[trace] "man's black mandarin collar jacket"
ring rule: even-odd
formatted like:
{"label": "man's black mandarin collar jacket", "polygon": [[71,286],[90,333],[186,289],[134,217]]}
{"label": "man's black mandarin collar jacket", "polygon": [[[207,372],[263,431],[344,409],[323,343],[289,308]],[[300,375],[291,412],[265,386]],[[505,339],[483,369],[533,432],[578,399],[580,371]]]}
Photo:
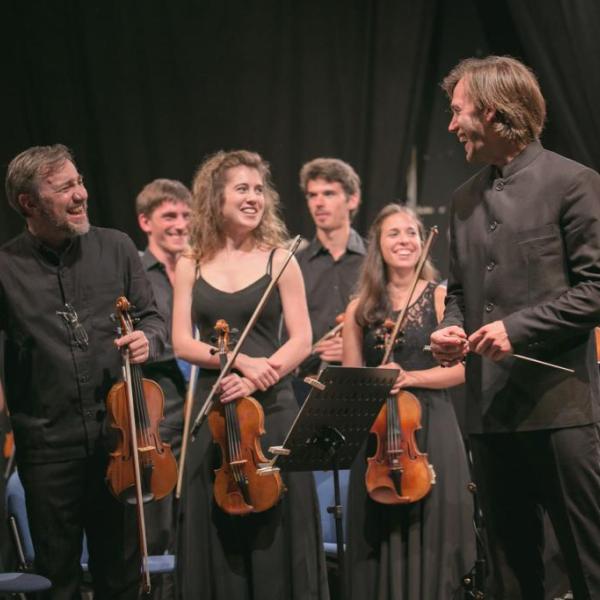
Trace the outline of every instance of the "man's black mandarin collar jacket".
{"label": "man's black mandarin collar jacket", "polygon": [[450,269],[445,315],[440,327],[457,324],[470,334],[487,323],[502,319],[515,352],[574,369],[574,375],[511,358],[496,363],[472,354],[467,359],[468,430],[472,433],[522,431],[582,425],[600,420],[600,386],[592,328],[600,322],[600,175],[591,169],[544,149],[539,142],[534,142],[502,170],[488,165],[459,188],[453,196],[450,221],[451,232]]}

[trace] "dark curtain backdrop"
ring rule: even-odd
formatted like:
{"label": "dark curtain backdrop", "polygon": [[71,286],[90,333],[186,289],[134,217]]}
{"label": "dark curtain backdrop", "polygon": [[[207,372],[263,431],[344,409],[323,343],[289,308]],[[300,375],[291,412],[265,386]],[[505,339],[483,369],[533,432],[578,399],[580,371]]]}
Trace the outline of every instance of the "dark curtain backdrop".
{"label": "dark curtain backdrop", "polygon": [[[363,180],[363,204],[355,225],[364,234],[378,209],[389,200],[404,199],[406,172],[412,146],[419,150],[419,202],[427,223],[445,226],[445,208],[452,190],[474,170],[465,164],[462,147],[447,132],[447,102],[437,84],[460,58],[491,53],[510,54],[526,61],[538,74],[548,102],[548,123],[543,138],[544,145],[593,167],[600,169],[600,4],[597,0],[304,0],[125,0],[4,0],[0,4],[0,52],[3,78],[0,96],[0,178],[11,158],[29,145],[63,142],[74,150],[90,191],[90,212],[93,223],[125,229],[142,246],[132,202],[143,185],[155,177],[173,177],[189,183],[202,157],[219,149],[245,148],[258,150],[270,162],[291,232],[311,235],[312,228],[296,178],[302,162],[318,156],[337,156],[353,164]],[[0,243],[21,230],[22,221],[0,197]],[[443,271],[445,266],[445,241],[442,237],[433,251]]]}
{"label": "dark curtain backdrop", "polygon": [[566,155],[600,171],[600,50],[600,2],[596,0],[507,0],[526,57],[535,68],[548,101],[549,108],[548,141]]}
{"label": "dark curtain backdrop", "polygon": [[[430,71],[426,78],[423,109],[415,142],[419,152],[419,205],[427,225],[437,224],[442,231],[446,231],[446,210],[452,190],[480,167],[465,164],[463,147],[446,131],[448,124],[447,101],[437,85],[460,58],[493,54],[506,54],[519,58],[532,67],[537,74],[547,102],[548,116],[542,139],[544,146],[600,171],[600,91],[600,2],[596,0],[497,0],[490,2],[475,0],[461,0],[457,2],[442,0],[439,4],[433,32]],[[441,236],[433,249],[433,255],[442,272],[446,273],[447,259],[445,236]]]}
{"label": "dark curtain backdrop", "polygon": [[[4,79],[1,116],[6,133],[0,136],[1,175],[12,157],[30,145],[62,142],[73,148],[90,193],[90,214],[92,223],[124,229],[142,244],[134,217],[133,200],[143,185],[155,177],[172,177],[189,183],[202,157],[219,149],[245,148],[257,150],[271,163],[274,179],[284,204],[286,220],[292,232],[312,233],[311,222],[298,189],[297,176],[301,163],[317,156],[336,156],[351,162],[362,177],[364,203],[356,223],[363,231],[382,203],[403,196],[406,168],[423,86],[436,0],[413,2],[355,0],[346,2],[275,0],[248,2],[198,0],[85,2],[5,0],[0,8],[3,43]],[[20,231],[22,221],[2,201],[0,242]]]}
{"label": "dark curtain backdrop", "polygon": [[[437,224],[445,232],[446,208],[452,190],[475,170],[465,164],[463,149],[448,132],[447,102],[437,84],[462,57],[509,54],[522,59],[537,72],[548,104],[548,122],[543,137],[544,146],[600,170],[600,0],[123,0],[1,0],[0,5],[0,178],[12,156],[32,145],[63,142],[73,148],[89,189],[91,222],[126,230],[142,248],[132,203],[141,186],[157,177],[177,178],[188,184],[203,156],[220,149],[244,148],[257,150],[270,162],[291,232],[311,235],[312,225],[296,180],[301,163],[317,156],[335,156],[351,162],[363,179],[363,204],[355,224],[363,234],[382,204],[404,198],[406,174],[412,147],[418,151],[418,204],[427,225]],[[0,243],[21,230],[22,220],[0,199]],[[447,262],[445,235],[441,235],[432,252],[443,273]],[[459,421],[464,421],[460,390],[455,398]],[[553,578],[565,577],[558,567]]]}

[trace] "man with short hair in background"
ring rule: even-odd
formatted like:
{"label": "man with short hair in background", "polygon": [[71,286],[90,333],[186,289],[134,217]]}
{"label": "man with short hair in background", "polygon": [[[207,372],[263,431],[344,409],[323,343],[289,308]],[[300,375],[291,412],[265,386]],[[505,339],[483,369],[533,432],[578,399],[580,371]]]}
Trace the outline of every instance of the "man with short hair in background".
{"label": "man with short hair in background", "polygon": [[[184,402],[189,371],[189,364],[176,359],[173,353],[171,338],[173,287],[177,260],[188,247],[189,225],[191,214],[191,194],[184,184],[175,180],[160,178],[148,183],[136,197],[136,210],[140,227],[147,237],[147,246],[142,256],[142,263],[153,289],[159,312],[168,325],[169,335],[164,351],[157,359],[144,365],[144,376],[160,384],[165,397],[164,420],[159,424],[162,441],[170,444],[175,458],[179,462],[182,439]],[[159,501],[147,505],[148,541],[150,555],[174,550],[176,521],[173,493]],[[170,600],[175,597],[172,576],[163,576],[160,582],[153,582],[153,599]]]}
{"label": "man with short hair in background", "polygon": [[[300,187],[306,199],[308,209],[315,225],[315,236],[309,244],[299,252],[297,258],[304,277],[306,294],[313,333],[313,343],[317,342],[336,325],[336,317],[344,313],[355,285],[366,250],[364,240],[351,226],[352,220],[358,209],[361,201],[360,178],[350,164],[336,158],[317,158],[304,164],[300,172]],[[337,335],[319,343],[314,347],[314,351],[299,367],[299,377],[317,374],[322,365],[328,363],[340,364],[342,360],[342,337]]]}

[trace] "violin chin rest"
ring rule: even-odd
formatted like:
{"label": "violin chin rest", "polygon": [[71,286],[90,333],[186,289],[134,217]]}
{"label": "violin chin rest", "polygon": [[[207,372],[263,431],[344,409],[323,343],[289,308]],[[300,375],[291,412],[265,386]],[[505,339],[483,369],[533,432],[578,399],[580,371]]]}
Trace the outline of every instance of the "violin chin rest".
{"label": "violin chin rest", "polygon": [[410,503],[414,501],[410,496],[403,496],[399,495],[393,490],[387,487],[379,487],[369,491],[369,496],[376,502],[387,505],[404,504]]}
{"label": "violin chin rest", "polygon": [[[132,505],[136,505],[137,501],[135,493],[135,488],[133,487],[123,491],[118,499],[125,503]],[[143,504],[149,503],[154,499],[154,495],[150,492],[142,494],[142,500]]]}
{"label": "violin chin rest", "polygon": [[254,512],[254,506],[246,503],[242,494],[237,491],[228,491],[218,504],[221,509],[228,514],[236,516],[244,516],[253,512]]}

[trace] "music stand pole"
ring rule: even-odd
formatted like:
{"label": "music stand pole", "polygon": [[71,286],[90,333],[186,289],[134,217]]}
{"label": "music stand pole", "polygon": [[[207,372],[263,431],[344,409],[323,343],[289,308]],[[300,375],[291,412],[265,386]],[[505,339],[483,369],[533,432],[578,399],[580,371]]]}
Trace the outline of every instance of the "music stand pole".
{"label": "music stand pole", "polygon": [[341,600],[346,598],[345,590],[346,586],[345,548],[343,529],[343,509],[340,490],[339,475],[335,453],[332,458],[332,467],[334,478],[334,491],[335,505],[327,508],[328,513],[333,514],[335,521],[338,567],[338,586]]}
{"label": "music stand pole", "polygon": [[333,473],[334,505],[327,507],[327,512],[333,516],[335,524],[337,550],[338,572],[339,584],[338,582],[339,596],[341,599],[345,599],[345,588],[346,584],[345,575],[345,549],[343,527],[343,508],[340,489],[339,472],[337,457],[337,450],[342,446],[346,439],[342,433],[335,427],[327,427],[319,434],[318,445],[329,455],[331,462],[331,469]]}
{"label": "music stand pole", "polygon": [[[477,487],[474,481],[467,483],[467,490],[472,494],[473,500],[473,523],[476,539],[476,558],[474,566],[468,574],[463,577],[463,585],[465,592],[467,598],[477,600],[485,600],[486,596],[486,583],[487,573],[486,550],[484,542],[484,532],[485,528],[483,514],[479,504]],[[467,446],[467,456],[471,473],[473,478],[473,466],[471,449]]]}
{"label": "music stand pole", "polygon": [[326,509],[335,519],[340,589],[339,599],[345,600],[346,583],[342,504],[339,480],[339,469],[349,469],[358,451],[363,444],[398,375],[398,370],[369,367],[354,368],[329,366],[319,376],[318,380],[309,379],[304,380],[313,387],[301,408],[282,446],[272,447],[268,450],[276,456],[270,464],[258,470],[266,473],[275,468],[288,471],[334,471],[334,505]]}

